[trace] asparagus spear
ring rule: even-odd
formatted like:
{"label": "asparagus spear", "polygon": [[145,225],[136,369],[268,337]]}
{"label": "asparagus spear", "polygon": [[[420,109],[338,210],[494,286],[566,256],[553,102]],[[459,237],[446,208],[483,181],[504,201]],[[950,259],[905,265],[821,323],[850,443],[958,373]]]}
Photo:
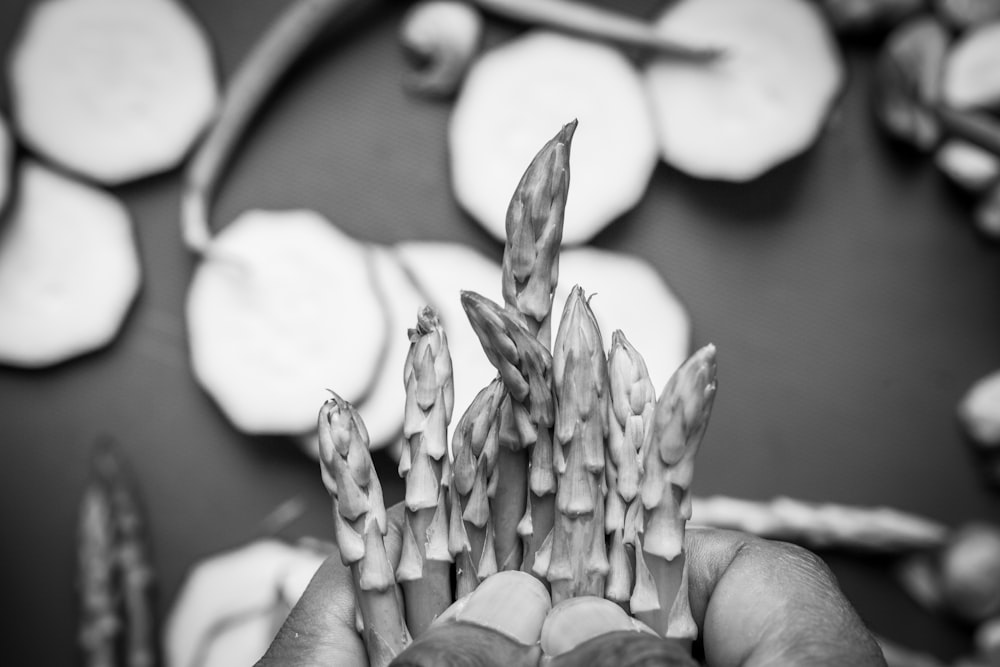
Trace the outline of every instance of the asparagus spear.
{"label": "asparagus spear", "polygon": [[812,549],[848,549],[874,553],[897,554],[936,548],[944,544],[949,533],[948,527],[932,519],[886,507],[867,507],[829,503],[817,503],[780,496],[766,501],[759,501],[721,496],[692,498],[692,523],[739,530],[769,538],[794,542]]}
{"label": "asparagus spear", "polygon": [[640,493],[643,510],[643,525],[636,551],[636,585],[630,603],[633,614],[667,637],[694,639],[698,633],[688,606],[687,573],[683,551],[685,521],[691,516],[690,486],[694,470],[694,458],[707,426],[716,390],[716,355],[714,346],[706,345],[695,352],[673,374],[657,401],[652,423],[645,436],[641,452],[643,471]]}
{"label": "asparagus spear", "polygon": [[[559,132],[542,147],[527,168],[513,194],[506,216],[506,240],[502,263],[502,291],[507,309],[521,314],[526,326],[546,348],[550,347],[552,302],[558,280],[560,251],[569,182],[569,162],[571,143],[578,122],[574,120],[562,127]],[[525,543],[522,566],[523,571],[532,572],[536,553],[551,530],[554,518],[555,476],[552,469],[552,446],[551,417],[537,415],[536,422],[548,426],[537,429],[535,440],[530,446],[527,509],[518,530]]]}
{"label": "asparagus spear", "polygon": [[453,407],[452,364],[445,333],[435,310],[428,306],[419,311],[416,327],[408,331],[411,343],[404,368],[405,404],[403,429],[405,454],[409,467],[405,475],[406,481],[402,555],[395,575],[402,585],[406,601],[407,623],[414,637],[419,636],[439,614],[452,603],[452,592],[450,574],[452,557],[448,546],[448,502],[445,471],[448,460],[447,434]]}
{"label": "asparagus spear", "polygon": [[609,558],[610,568],[604,597],[624,605],[629,602],[634,582],[634,564],[625,548],[628,543],[634,546],[634,536],[630,535],[628,541],[625,534],[626,516],[630,507],[637,500],[641,477],[640,452],[645,433],[651,423],[655,404],[655,391],[644,360],[620,329],[613,332],[608,361],[610,393],[609,426],[605,467],[605,479],[607,487],[605,502],[605,531],[609,536]]}
{"label": "asparagus spear", "polygon": [[381,486],[370,455],[367,430],[353,406],[335,394],[322,407],[319,414],[319,448],[322,478],[333,499],[333,511],[337,541],[343,563],[351,569],[357,601],[364,627],[362,633],[371,667],[385,667],[410,641],[402,606],[383,539],[388,526]]}
{"label": "asparagus spear", "polygon": [[501,570],[521,568],[522,552],[518,526],[525,514],[528,489],[528,450],[536,444],[542,431],[548,431],[553,421],[553,400],[551,388],[551,354],[516,318],[491,301],[473,292],[463,291],[461,296],[463,306],[489,360],[497,369],[509,396],[502,406],[500,446],[497,466],[498,484],[492,507],[496,536],[497,560]]}
{"label": "asparagus spear", "polygon": [[87,667],[114,667],[116,663],[115,641],[121,630],[122,623],[118,612],[115,586],[114,529],[110,498],[104,485],[99,482],[92,482],[86,488],[81,502],[78,543],[80,610],[81,615],[79,640]]}
{"label": "asparagus spear", "polygon": [[153,572],[149,557],[143,516],[140,508],[134,479],[120,454],[109,444],[101,448],[96,462],[98,473],[108,492],[114,519],[116,561],[121,573],[122,598],[125,620],[125,663],[131,667],[147,667],[155,664],[155,623],[152,598]]}
{"label": "asparagus spear", "polygon": [[85,492],[81,510],[79,544],[82,615],[81,641],[88,665],[95,667],[117,665],[117,645],[121,636],[124,662],[131,667],[147,667],[155,662],[155,626],[151,589],[153,579],[144,530],[144,521],[135,492],[135,483],[120,454],[110,441],[99,443],[93,458],[92,478]]}
{"label": "asparagus spear", "polygon": [[456,564],[456,598],[460,598],[476,589],[482,580],[498,571],[493,535],[493,524],[490,519],[489,496],[498,454],[501,405],[506,395],[502,382],[498,377],[478,394],[460,419],[453,436],[452,445],[454,459],[450,483],[451,510],[449,536],[449,548]]}
{"label": "asparagus spear", "polygon": [[604,445],[608,430],[609,385],[603,344],[598,324],[581,287],[577,285],[572,290],[566,302],[553,349],[552,369],[556,407],[554,425],[553,463],[558,477],[555,520],[548,559],[547,577],[552,586],[553,602],[581,595],[603,595],[609,566],[605,544],[603,480],[605,459]]}

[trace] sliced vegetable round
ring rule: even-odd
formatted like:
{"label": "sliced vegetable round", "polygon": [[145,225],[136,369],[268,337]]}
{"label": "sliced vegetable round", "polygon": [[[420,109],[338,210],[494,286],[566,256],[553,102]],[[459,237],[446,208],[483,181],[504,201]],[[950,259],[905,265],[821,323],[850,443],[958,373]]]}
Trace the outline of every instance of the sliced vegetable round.
{"label": "sliced vegetable round", "polygon": [[44,0],[33,5],[12,52],[9,67],[14,126],[26,145],[49,159],[80,174],[106,184],[117,184],[169,169],[178,164],[212,116],[217,100],[215,67],[207,37],[188,11],[175,0]]}
{"label": "sliced vegetable round", "polygon": [[[690,354],[691,322],[686,308],[656,269],[639,256],[586,246],[563,250],[560,259],[560,272],[553,313],[556,320],[560,319],[563,305],[573,286],[579,284],[591,298],[590,304],[597,319],[606,348],[610,347],[613,331],[619,328],[644,358],[656,392],[661,391],[672,374]],[[557,321],[553,323],[553,330],[559,329]]]}
{"label": "sliced vegetable round", "polygon": [[555,129],[576,118],[580,125],[573,142],[571,161],[572,192],[566,205],[563,244],[575,244],[587,241],[608,224],[634,206],[644,194],[658,159],[654,126],[638,72],[619,51],[602,43],[536,29],[484,53],[470,68],[450,118],[449,141],[452,183],[457,201],[494,237],[504,240],[507,206],[526,165]]}
{"label": "sliced vegetable round", "polygon": [[365,245],[342,232],[322,216],[309,210],[270,211],[252,210],[241,215],[212,239],[192,279],[187,299],[187,322],[194,375],[233,423],[245,432],[299,434],[315,430],[318,411],[332,388],[351,402],[359,402],[372,383],[379,358],[384,350],[386,318],[372,283],[369,255]]}
{"label": "sliced vegetable round", "polygon": [[222,667],[255,663],[267,649],[288,612],[302,594],[309,580],[324,560],[325,554],[307,547],[290,545],[273,539],[262,539],[226,552],[212,555],[196,563],[188,574],[171,609],[165,625],[164,650],[168,665],[175,667]]}
{"label": "sliced vegetable round", "polygon": [[844,66],[835,40],[817,4],[803,0],[683,0],[668,7],[656,24],[664,36],[724,51],[720,59],[702,65],[667,59],[652,60],[646,68],[646,83],[655,111],[663,160],[694,177],[747,182],[810,147],[818,136],[844,80]]}
{"label": "sliced vegetable round", "polygon": [[129,212],[120,201],[108,193],[61,174],[31,160],[25,160],[18,174],[18,197],[0,233],[0,363],[34,368],[51,365],[103,347],[116,336],[141,283],[141,270]]}
{"label": "sliced vegetable round", "polygon": [[944,102],[953,107],[963,109],[993,107],[1000,104],[1000,19],[968,29],[959,36],[950,50],[945,64],[942,93]]}

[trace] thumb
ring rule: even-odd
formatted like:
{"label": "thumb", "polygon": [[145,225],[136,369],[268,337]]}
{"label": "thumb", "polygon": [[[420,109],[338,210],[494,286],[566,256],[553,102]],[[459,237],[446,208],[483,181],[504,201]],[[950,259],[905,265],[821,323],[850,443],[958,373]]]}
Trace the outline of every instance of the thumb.
{"label": "thumb", "polygon": [[291,611],[265,654],[258,663],[257,667],[340,665],[344,667],[367,667],[368,663],[365,648],[355,628],[355,601],[350,572],[341,562],[339,552],[327,558],[317,571],[297,603]]}
{"label": "thumb", "polygon": [[[357,615],[352,576],[349,568],[342,563],[339,552],[335,552],[324,561],[289,614],[269,648],[255,667],[308,666],[369,667],[365,647],[357,630]],[[398,562],[401,550],[402,506],[398,505],[388,511],[389,525],[385,541],[390,563],[394,568]]]}

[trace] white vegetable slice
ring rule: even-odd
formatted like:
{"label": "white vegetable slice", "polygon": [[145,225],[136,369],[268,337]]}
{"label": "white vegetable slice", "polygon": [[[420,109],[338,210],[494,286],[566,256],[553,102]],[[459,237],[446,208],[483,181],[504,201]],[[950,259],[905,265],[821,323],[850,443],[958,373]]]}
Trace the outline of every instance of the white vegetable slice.
{"label": "white vegetable slice", "polygon": [[646,68],[646,85],[655,109],[663,160],[694,177],[734,181],[750,181],[813,145],[844,82],[844,66],[836,42],[818,6],[806,0],[682,0],[666,9],[656,25],[663,35],[694,45],[717,47],[724,52],[719,59],[705,65],[665,59],[652,60]]}
{"label": "white vegetable slice", "polygon": [[553,330],[557,330],[566,298],[573,286],[579,284],[591,299],[590,303],[599,324],[606,351],[610,346],[613,332],[619,328],[643,357],[656,390],[660,391],[676,369],[689,356],[691,340],[691,322],[686,308],[656,269],[643,259],[633,255],[586,246],[564,250],[560,257],[559,281],[555,296]]}
{"label": "white vegetable slice", "polygon": [[935,165],[954,182],[965,189],[974,192],[983,192],[1000,178],[1000,158],[988,151],[963,139],[949,138],[939,145],[934,156]]}
{"label": "white vegetable slice", "polygon": [[452,358],[454,394],[454,412],[450,426],[452,431],[466,408],[471,404],[477,393],[497,375],[497,371],[489,362],[461,304],[461,290],[471,290],[502,304],[500,264],[472,247],[457,243],[426,241],[408,241],[396,244],[395,249],[401,262],[438,313],[444,326]]}
{"label": "white vegetable slice", "polygon": [[124,205],[110,194],[49,169],[32,160],[23,161],[18,176],[18,197],[0,233],[0,362],[23,367],[48,366],[103,347],[116,336],[140,286],[141,272],[130,215]]}
{"label": "white vegetable slice", "polygon": [[353,403],[358,403],[372,383],[385,340],[386,318],[372,283],[369,256],[366,246],[338,229],[320,214],[306,210],[270,211],[254,210],[243,213],[213,238],[193,276],[187,299],[187,319],[191,357],[195,376],[236,427],[251,433],[303,434],[315,429],[318,411],[330,389]]}
{"label": "white vegetable slice", "polygon": [[453,109],[449,129],[451,176],[455,196],[463,208],[497,239],[505,239],[505,216],[512,195],[527,163],[560,126],[576,118],[580,126],[574,137],[571,158],[571,188],[566,208],[563,243],[569,245],[584,242],[636,204],[644,194],[658,160],[654,124],[638,72],[619,51],[603,43],[536,29],[484,53],[470,68]]}
{"label": "white vegetable slice", "polygon": [[962,109],[992,107],[1000,104],[1000,21],[996,20],[970,28],[960,35],[950,50],[946,60],[942,84],[942,94],[944,102],[953,107]]}
{"label": "white vegetable slice", "polygon": [[306,547],[292,545],[271,539],[262,539],[232,550],[210,556],[196,563],[187,576],[170,611],[165,625],[164,650],[168,667],[223,667],[254,664],[265,652],[288,611],[298,600],[308,582],[324,560],[324,554]]}
{"label": "white vegetable slice", "polygon": [[13,119],[16,130],[26,144],[39,153],[73,171],[106,184],[117,184],[173,168],[183,158],[214,112],[218,95],[213,57],[204,31],[177,0],[44,0],[33,5],[12,52],[9,66]]}

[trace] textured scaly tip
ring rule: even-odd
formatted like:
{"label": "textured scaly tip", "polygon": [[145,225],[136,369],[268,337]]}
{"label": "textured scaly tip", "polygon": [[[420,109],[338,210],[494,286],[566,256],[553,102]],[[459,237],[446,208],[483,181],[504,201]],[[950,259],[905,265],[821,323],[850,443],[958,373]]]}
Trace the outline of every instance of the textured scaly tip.
{"label": "textured scaly tip", "polygon": [[553,382],[556,401],[553,460],[558,479],[555,502],[557,514],[553,530],[553,541],[547,577],[552,584],[553,600],[584,594],[602,595],[608,567],[603,517],[604,507],[603,485],[605,440],[608,432],[609,390],[606,360],[599,327],[581,287],[575,286],[566,302],[553,347]]}
{"label": "textured scaly tip", "polygon": [[396,589],[396,580],[385,549],[384,538],[388,527],[381,486],[370,455],[368,434],[363,422],[352,405],[331,391],[331,396],[320,409],[318,421],[320,463],[323,479],[333,499],[335,532],[342,562],[351,568],[357,604],[362,620],[362,636],[372,665],[385,666],[409,644],[410,637]]}
{"label": "textured scaly tip", "polygon": [[[552,423],[554,406],[550,387],[551,355],[545,346],[541,343],[516,319],[494,302],[472,291],[462,291],[461,301],[470,322],[491,364],[498,370],[507,390],[515,401],[524,405],[528,410],[527,421],[537,425],[548,425]],[[530,428],[522,427],[523,431],[530,432]],[[533,440],[522,444],[530,445]]]}
{"label": "textured scaly tip", "polygon": [[599,490],[599,482],[594,476],[604,471],[604,449],[608,428],[608,380],[606,360],[599,327],[582,289],[575,285],[566,302],[553,350],[553,378],[556,401],[554,463],[559,479],[556,502],[561,512],[573,515],[590,514],[597,499],[594,494]]}
{"label": "textured scaly tip", "polygon": [[638,495],[641,472],[640,451],[647,427],[651,423],[655,402],[655,392],[645,362],[639,353],[619,329],[613,333],[608,360],[610,394],[609,433],[607,445],[606,481],[608,485],[606,522],[608,531],[623,528],[625,507]]}
{"label": "textured scaly tip", "polygon": [[[636,587],[631,601],[633,612],[665,636],[692,639],[697,633],[688,604],[686,568],[683,552],[685,525],[691,514],[690,486],[693,478],[695,457],[707,426],[716,391],[716,353],[714,345],[706,345],[695,352],[674,372],[656,403],[653,419],[642,446],[643,476],[640,493],[644,514],[640,543],[636,550]],[[656,584],[650,591],[651,582]]]}
{"label": "textured scaly tip", "polygon": [[419,311],[416,327],[410,329],[408,333],[411,344],[404,365],[405,400],[403,434],[408,439],[417,433],[425,433],[430,455],[433,459],[441,459],[447,453],[447,427],[452,417],[454,397],[452,361],[446,335],[436,311],[428,305]]}
{"label": "textured scaly tip", "polygon": [[369,512],[383,534],[388,530],[381,487],[370,455],[367,429],[354,407],[332,391],[331,396],[320,409],[318,423],[319,449],[322,477],[329,492],[336,500],[339,514],[348,521],[354,521]]}
{"label": "textured scaly tip", "polygon": [[[607,418],[608,384],[606,360],[599,326],[582,287],[575,285],[566,301],[553,348],[553,379],[557,404],[554,435],[557,443],[567,443],[582,424],[589,422],[600,424],[602,431],[606,429]],[[591,451],[586,452],[588,464],[594,464],[595,457],[601,460],[598,468],[603,468],[603,440],[601,440],[600,455]]]}
{"label": "textured scaly tip", "polygon": [[502,264],[502,294],[505,302],[512,310],[525,314],[534,333],[550,315],[553,295],[558,279],[559,250],[562,242],[565,209],[569,184],[569,161],[571,142],[578,122],[574,120],[565,125],[538,152],[522,176],[511,199],[506,216],[506,241]]}

